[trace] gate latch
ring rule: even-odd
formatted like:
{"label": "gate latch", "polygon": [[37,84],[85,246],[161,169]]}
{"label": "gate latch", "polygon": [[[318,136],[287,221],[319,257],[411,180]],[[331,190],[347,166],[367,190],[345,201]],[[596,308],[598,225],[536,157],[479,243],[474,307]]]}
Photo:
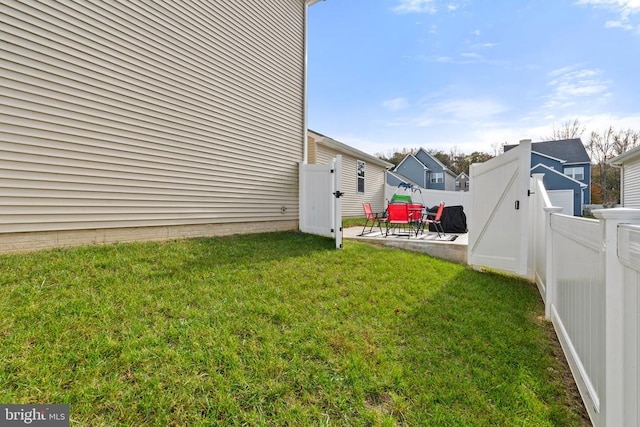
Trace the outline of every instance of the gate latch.
{"label": "gate latch", "polygon": [[331,193],[337,198],[343,197],[344,193],[340,191],[335,191],[337,192]]}

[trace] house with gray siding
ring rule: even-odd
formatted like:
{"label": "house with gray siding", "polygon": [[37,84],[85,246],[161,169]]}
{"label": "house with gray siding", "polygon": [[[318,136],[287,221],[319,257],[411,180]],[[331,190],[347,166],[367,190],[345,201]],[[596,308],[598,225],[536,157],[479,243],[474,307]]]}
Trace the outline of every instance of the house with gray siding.
{"label": "house with gray siding", "polygon": [[338,155],[342,155],[341,188],[344,193],[342,201],[342,211],[343,217],[363,217],[363,203],[370,203],[374,212],[382,212],[385,208],[385,174],[388,169],[393,168],[392,164],[341,142],[309,129],[308,134],[308,164],[326,164]]}
{"label": "house with gray siding", "polygon": [[[457,175],[450,170],[435,157],[421,147],[415,154],[408,154],[398,165],[393,172],[401,177],[407,177],[406,182],[412,182],[417,183],[420,187],[428,189],[454,191],[455,189],[455,183]],[[392,178],[388,182],[391,186],[396,181]]]}
{"label": "house with gray siding", "polygon": [[[573,215],[582,215],[582,205],[590,203],[591,160],[580,138],[541,142],[531,143],[531,173],[545,173],[543,180],[546,189],[553,192],[572,191],[571,200],[573,200]],[[505,152],[518,146],[516,145],[506,145],[504,148]],[[565,200],[570,196],[566,196],[564,203],[569,203]]]}
{"label": "house with gray siding", "polygon": [[611,164],[620,168],[621,176],[621,203],[623,207],[640,209],[640,145],[623,153],[610,161]]}
{"label": "house with gray siding", "polygon": [[160,0],[152,2],[8,2],[0,10],[3,42],[0,46],[0,88],[0,253],[58,246],[128,240],[147,240],[293,229],[298,227],[298,164],[303,161],[306,141],[305,64],[307,7],[318,0],[277,0],[256,3],[252,0],[217,2],[180,2]]}

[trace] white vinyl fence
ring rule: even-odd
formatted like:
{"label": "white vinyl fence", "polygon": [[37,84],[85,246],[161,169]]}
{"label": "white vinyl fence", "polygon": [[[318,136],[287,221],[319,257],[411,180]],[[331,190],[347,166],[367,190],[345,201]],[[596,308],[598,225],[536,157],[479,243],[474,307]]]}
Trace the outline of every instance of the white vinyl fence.
{"label": "white vinyl fence", "polygon": [[594,427],[640,426],[639,398],[640,378],[638,367],[640,360],[640,315],[640,209],[606,209],[594,211],[595,220],[558,214],[560,208],[551,207],[540,176],[532,178],[530,261],[536,282],[545,302],[547,318],[552,321]]}
{"label": "white vinyl fence", "polygon": [[[463,206],[464,213],[469,219],[471,206],[470,199],[471,195],[470,192],[460,191],[453,191],[435,190],[420,188],[415,190],[412,194],[416,202],[422,202],[429,208],[437,205],[442,202],[444,202],[446,206]],[[398,187],[386,184],[385,197],[385,205],[390,201],[394,193],[403,191],[398,189]]]}

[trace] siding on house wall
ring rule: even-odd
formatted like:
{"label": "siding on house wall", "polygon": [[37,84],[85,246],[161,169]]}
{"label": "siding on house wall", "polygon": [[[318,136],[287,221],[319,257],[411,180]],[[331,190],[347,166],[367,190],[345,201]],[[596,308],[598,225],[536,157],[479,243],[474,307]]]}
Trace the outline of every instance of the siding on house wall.
{"label": "siding on house wall", "polygon": [[[362,203],[371,203],[372,209],[376,212],[383,212],[385,205],[384,197],[385,181],[385,169],[367,161],[366,159],[356,157],[320,144],[316,144],[317,150],[317,163],[325,164],[329,162],[337,155],[342,155],[342,191],[345,193],[342,199],[342,209],[343,217],[364,217]],[[357,160],[365,161],[365,193],[357,193]]]}
{"label": "siding on house wall", "polygon": [[302,159],[304,91],[304,0],[204,2],[23,2],[8,0],[2,4],[3,39],[0,45],[0,233],[134,227],[271,222],[295,226],[298,216],[298,164]]}
{"label": "siding on house wall", "polygon": [[408,178],[412,181],[426,188],[430,188],[428,180],[425,186],[425,176],[428,177],[428,173],[425,173],[424,165],[419,162],[419,161],[412,157],[408,157],[394,170],[404,176]]}
{"label": "siding on house wall", "polygon": [[447,191],[455,191],[455,181],[456,177],[453,175],[445,171],[444,174],[444,189]]}
{"label": "siding on house wall", "polygon": [[564,190],[571,190],[573,193],[573,215],[581,215],[584,202],[584,193],[587,191],[581,187],[579,181],[574,180],[563,174],[563,172],[556,169],[553,171],[548,170],[539,165],[531,169],[531,174],[544,174],[543,180],[544,188],[551,191]]}
{"label": "siding on house wall", "polygon": [[317,149],[317,145],[314,138],[312,136],[308,136],[307,139],[307,162],[310,164],[316,164],[317,162],[317,158],[316,153]]}
{"label": "siding on house wall", "polygon": [[561,162],[539,154],[532,151],[531,156],[531,163],[532,167],[537,165],[542,164],[549,167],[554,169],[563,174],[563,166]]}
{"label": "siding on house wall", "polygon": [[584,171],[583,179],[578,181],[588,185],[588,189],[583,191],[584,200],[584,204],[590,204],[590,197],[591,175],[591,165],[582,163],[576,163],[572,164],[564,164],[562,170],[563,174],[567,168],[582,167]]}
{"label": "siding on house wall", "polygon": [[640,209],[640,157],[638,159],[625,164],[623,168],[623,189],[622,193],[623,197],[623,206],[629,208],[636,208]]}

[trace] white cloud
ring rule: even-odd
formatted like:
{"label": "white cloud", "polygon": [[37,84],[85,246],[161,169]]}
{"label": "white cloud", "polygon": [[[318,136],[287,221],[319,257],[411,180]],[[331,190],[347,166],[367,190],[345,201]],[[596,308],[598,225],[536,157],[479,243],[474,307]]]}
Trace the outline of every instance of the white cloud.
{"label": "white cloud", "polygon": [[472,99],[455,99],[443,101],[431,105],[426,114],[421,120],[423,126],[434,120],[441,122],[456,123],[462,122],[466,123],[479,122],[483,122],[508,110],[506,106],[499,102],[491,99],[486,99],[474,98]]}
{"label": "white cloud", "polygon": [[398,5],[392,9],[393,11],[399,13],[428,13],[433,14],[437,12],[437,9],[434,3],[434,0],[399,0]]}
{"label": "white cloud", "polygon": [[635,25],[631,22],[636,18],[634,15],[640,14],[640,0],[580,0],[576,1],[576,5],[584,5],[606,9],[619,16],[619,20],[610,20],[605,22],[605,28],[620,28],[626,30],[633,30],[634,28],[638,28],[640,33],[640,25]]}
{"label": "white cloud", "polygon": [[574,106],[578,97],[584,98],[591,97],[606,98],[609,94],[608,90],[610,82],[602,79],[602,71],[597,69],[582,69],[575,67],[565,67],[549,73],[550,80],[547,84],[552,90],[544,107],[550,110],[559,110]]}
{"label": "white cloud", "polygon": [[481,55],[475,52],[462,52],[460,55],[461,57],[469,59],[482,60],[483,58]]}
{"label": "white cloud", "polygon": [[633,26],[628,23],[623,22],[619,21],[607,21],[605,24],[605,28],[621,28],[625,30],[632,30]]}
{"label": "white cloud", "polygon": [[396,97],[398,98],[395,98],[383,101],[382,105],[388,110],[394,112],[402,110],[406,108],[409,104],[408,100],[406,98],[400,97]]}

